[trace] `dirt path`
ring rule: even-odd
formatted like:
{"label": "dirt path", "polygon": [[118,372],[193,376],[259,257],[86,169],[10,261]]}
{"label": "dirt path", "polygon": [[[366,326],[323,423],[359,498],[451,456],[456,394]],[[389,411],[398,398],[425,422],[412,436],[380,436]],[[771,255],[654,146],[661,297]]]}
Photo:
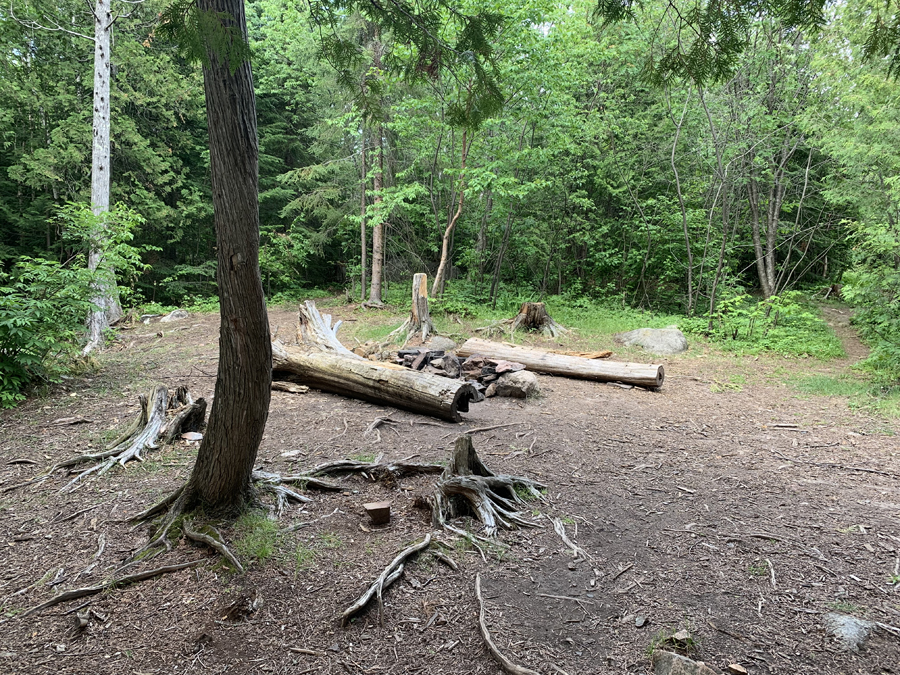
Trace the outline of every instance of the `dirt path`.
{"label": "dirt path", "polygon": [[[415,508],[416,497],[430,493],[430,478],[407,478],[389,485],[351,476],[343,493],[308,492],[314,501],[284,514],[279,525],[322,519],[276,539],[266,560],[252,561],[267,547],[244,543],[248,573],[238,577],[217,562],[90,598],[88,628],[77,632],[70,623],[78,600],[23,619],[19,613],[61,590],[97,583],[146,540],[146,529],[132,530],[122,520],[182,483],[197,448],[181,443],[61,496],[61,475],[39,486],[0,493],[0,673],[499,673],[478,633],[472,583],[480,571],[492,633],[506,655],[543,673],[648,673],[650,648],[681,628],[691,632],[693,656],[720,670],[739,662],[752,673],[890,673],[900,664],[900,639],[878,629],[859,653],[843,652],[823,628],[824,614],[835,611],[900,626],[900,591],[890,583],[900,556],[900,454],[897,424],[851,411],[843,398],[799,397],[784,381],[811,371],[841,372],[857,357],[850,330],[836,326],[851,354],[845,363],[723,357],[701,346],[666,362],[667,381],[660,393],[542,376],[543,397],[527,402],[494,398],[477,405],[461,425],[423,425],[415,415],[315,392],[300,396],[273,391],[269,424],[260,452],[260,465],[279,472],[353,455],[442,461],[459,432],[507,422],[514,425],[474,436],[484,462],[499,472],[533,476],[548,484],[548,501],[534,509],[560,518],[591,560],[575,562],[551,527],[504,534],[508,549],[468,550],[445,537],[461,570],[454,573],[427,554],[410,563],[403,578],[386,593],[383,628],[372,610],[343,630],[336,618],[399,550],[431,529],[429,512]],[[126,333],[97,376],[69,380],[50,395],[0,415],[0,491],[27,479],[52,462],[100,445],[137,412],[136,394],[151,383],[188,384],[196,395],[213,396],[218,319],[206,315],[163,330],[147,325]],[[368,527],[361,504],[381,499],[393,500],[394,518],[386,529]],[[223,621],[227,606],[251,595],[263,603],[244,623]],[[386,414],[400,423],[375,445],[361,436],[373,418]],[[163,558],[169,564],[208,556],[210,552],[182,543]],[[55,427],[52,420],[78,415],[91,422]],[[290,326],[292,313],[272,312],[272,325]],[[106,544],[95,568],[90,567],[102,536]]]}

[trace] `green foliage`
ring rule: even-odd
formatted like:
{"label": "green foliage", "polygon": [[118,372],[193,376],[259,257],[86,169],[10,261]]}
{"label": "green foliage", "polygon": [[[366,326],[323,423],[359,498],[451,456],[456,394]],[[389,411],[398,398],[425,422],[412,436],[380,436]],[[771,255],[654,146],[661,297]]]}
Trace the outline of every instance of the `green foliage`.
{"label": "green foliage", "polygon": [[737,294],[720,300],[713,315],[684,320],[679,324],[682,330],[705,336],[730,350],[748,354],[771,352],[793,356],[811,356],[819,358],[835,358],[845,355],[840,342],[822,318],[817,310],[806,302],[802,293],[795,291],[788,291],[778,296],[773,296],[765,300],[758,300],[746,294]]}
{"label": "green foliage", "polygon": [[276,552],[281,536],[277,522],[271,519],[264,513],[257,511],[253,511],[243,514],[235,523],[235,539],[234,546],[239,559],[250,559],[260,562],[267,560]]}
{"label": "green foliage", "polygon": [[21,257],[8,274],[0,271],[0,407],[9,407],[24,399],[23,389],[36,380],[51,381],[65,370],[66,362],[76,353],[87,313],[92,307],[91,302],[93,277],[83,266],[83,258],[77,256],[65,265],[45,259]]}

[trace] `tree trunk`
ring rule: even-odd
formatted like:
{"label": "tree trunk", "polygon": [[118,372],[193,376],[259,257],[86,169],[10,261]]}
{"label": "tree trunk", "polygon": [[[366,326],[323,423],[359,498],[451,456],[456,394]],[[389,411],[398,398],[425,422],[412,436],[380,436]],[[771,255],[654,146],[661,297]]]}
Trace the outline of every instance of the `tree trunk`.
{"label": "tree trunk", "polygon": [[465,191],[465,174],[467,155],[472,142],[468,140],[468,130],[464,130],[462,139],[461,160],[461,170],[459,182],[459,197],[456,211],[450,219],[443,235],[440,261],[433,285],[431,294],[434,298],[442,295],[445,283],[445,278],[448,274],[448,268],[450,264],[450,242],[458,221],[463,211]]}
{"label": "tree trunk", "polygon": [[122,312],[117,293],[114,272],[103,259],[106,225],[101,218],[109,211],[111,182],[110,95],[112,14],[109,0],[96,0],[94,11],[94,44],[93,135],[91,177],[91,208],[97,219],[98,230],[91,233],[88,267],[95,275],[93,304],[97,307],[89,313],[87,320],[88,340],[84,352],[88,353],[102,343],[104,330],[121,318]]}
{"label": "tree trunk", "polygon": [[376,158],[375,171],[373,179],[373,200],[375,212],[375,222],[373,230],[372,268],[369,303],[375,305],[382,305],[382,284],[384,253],[384,216],[381,209],[383,198],[382,192],[383,188],[383,127],[379,124],[376,151]]}
{"label": "tree trunk", "polygon": [[473,338],[466,341],[457,351],[457,356],[466,357],[476,354],[490,358],[507,360],[524,364],[528,370],[574,378],[601,381],[618,381],[643,387],[656,388],[662,386],[664,379],[664,369],[662,365],[650,365],[603,361],[553,353],[538,349],[528,349],[507,344]]}
{"label": "tree trunk", "polygon": [[470,401],[474,401],[477,395],[473,385],[464,382],[388,364],[371,362],[355,355],[347,356],[333,352],[322,351],[306,346],[287,346],[277,342],[273,344],[273,368],[277,371],[285,371],[298,375],[305,385],[335,394],[408,410],[418,413],[452,421],[461,421],[460,412],[468,412]]}
{"label": "tree trunk", "polygon": [[367,206],[366,193],[367,179],[366,156],[365,144],[366,140],[365,125],[363,122],[363,128],[361,144],[361,224],[360,228],[361,246],[361,285],[360,300],[365,301],[367,269],[367,248],[366,215]]}
{"label": "tree trunk", "polygon": [[[250,478],[266,423],[271,392],[271,343],[264,295],[259,270],[258,151],[255,99],[250,62],[230,63],[236,56],[219,54],[208,45],[208,63],[203,68],[208,120],[214,215],[217,238],[217,275],[221,311],[218,371],[213,402],[208,425],[193,471],[185,492],[190,500],[212,512],[235,514],[251,500]],[[232,24],[247,39],[243,0],[198,0],[199,10],[213,13]]]}

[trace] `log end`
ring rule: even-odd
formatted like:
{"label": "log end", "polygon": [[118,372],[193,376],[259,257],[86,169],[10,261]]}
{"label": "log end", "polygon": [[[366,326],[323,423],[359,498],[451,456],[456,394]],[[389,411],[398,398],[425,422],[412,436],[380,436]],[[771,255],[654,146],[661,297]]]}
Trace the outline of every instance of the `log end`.
{"label": "log end", "polygon": [[657,368],[657,373],[656,384],[651,389],[658,390],[661,388],[665,378],[665,371],[663,365],[659,365]]}
{"label": "log end", "polygon": [[469,412],[469,408],[470,402],[475,402],[478,398],[477,392],[473,385],[466,383],[459,387],[455,394],[451,407],[451,415],[454,421],[458,422],[463,420],[460,413]]}

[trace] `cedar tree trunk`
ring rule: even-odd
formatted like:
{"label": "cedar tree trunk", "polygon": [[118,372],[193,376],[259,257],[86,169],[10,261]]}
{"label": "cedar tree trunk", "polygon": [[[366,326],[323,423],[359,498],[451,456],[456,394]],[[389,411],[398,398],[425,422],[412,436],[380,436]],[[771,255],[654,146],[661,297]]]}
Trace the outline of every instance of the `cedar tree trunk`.
{"label": "cedar tree trunk", "polygon": [[[201,505],[213,512],[235,514],[251,500],[250,478],[266,422],[270,398],[272,356],[269,327],[259,267],[258,154],[257,125],[253,82],[249,60],[232,67],[228,56],[217,54],[208,48],[208,62],[203,68],[209,132],[210,159],[217,246],[217,275],[221,316],[218,372],[210,418],[187,489],[188,500]],[[246,39],[246,25],[243,0],[198,0],[199,10],[227,17]]]}

